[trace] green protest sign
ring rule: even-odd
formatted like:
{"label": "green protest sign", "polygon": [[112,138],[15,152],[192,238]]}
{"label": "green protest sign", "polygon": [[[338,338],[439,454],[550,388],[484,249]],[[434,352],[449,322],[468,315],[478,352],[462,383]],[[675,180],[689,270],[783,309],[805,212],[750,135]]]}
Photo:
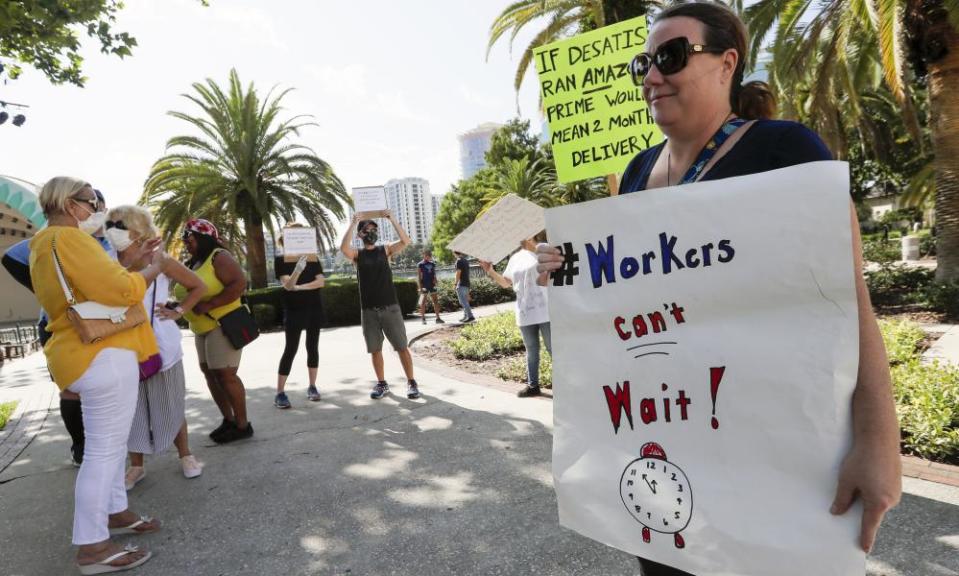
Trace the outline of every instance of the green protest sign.
{"label": "green protest sign", "polygon": [[663,137],[642,97],[642,89],[633,84],[629,71],[629,64],[633,57],[645,49],[647,30],[646,17],[639,17],[541,47],[534,51],[534,60],[538,73],[543,109],[549,125],[558,178],[563,183],[614,174],[621,174],[630,160],[639,152],[660,142]]}

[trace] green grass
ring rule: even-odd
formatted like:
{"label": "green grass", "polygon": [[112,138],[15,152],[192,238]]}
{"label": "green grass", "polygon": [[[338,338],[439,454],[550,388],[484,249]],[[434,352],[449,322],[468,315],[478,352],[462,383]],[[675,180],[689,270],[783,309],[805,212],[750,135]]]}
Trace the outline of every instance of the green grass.
{"label": "green grass", "polygon": [[[515,322],[514,312],[505,312],[481,319],[475,323],[464,327],[461,331],[459,337],[450,343],[454,355],[459,358],[481,361],[519,354],[497,370],[497,378],[522,382],[527,382],[525,349],[520,331]],[[549,354],[541,342],[540,386],[551,389],[552,360]]]}
{"label": "green grass", "polygon": [[9,419],[18,405],[18,401],[11,401],[13,402],[0,403],[0,430],[4,429]]}
{"label": "green grass", "polygon": [[[497,371],[497,377],[502,379],[522,382],[527,383],[527,377],[525,353],[518,357],[513,359],[508,363]],[[540,375],[539,373],[540,386],[544,388],[552,388],[552,360],[550,355],[541,342],[540,359]]]}

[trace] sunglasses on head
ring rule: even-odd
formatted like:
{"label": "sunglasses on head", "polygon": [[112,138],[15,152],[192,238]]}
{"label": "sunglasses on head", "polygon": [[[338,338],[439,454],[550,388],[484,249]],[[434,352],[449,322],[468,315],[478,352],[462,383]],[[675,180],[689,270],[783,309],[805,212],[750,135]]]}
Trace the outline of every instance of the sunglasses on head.
{"label": "sunglasses on head", "polygon": [[699,44],[691,44],[686,37],[677,37],[662,43],[653,54],[641,53],[634,57],[629,66],[633,83],[637,86],[641,86],[645,77],[654,65],[662,75],[667,76],[677,73],[686,67],[690,55],[705,53],[722,54],[726,50]]}
{"label": "sunglasses on head", "polygon": [[115,228],[119,230],[128,230],[128,229],[122,220],[112,221],[108,220],[105,224],[105,229],[110,229]]}

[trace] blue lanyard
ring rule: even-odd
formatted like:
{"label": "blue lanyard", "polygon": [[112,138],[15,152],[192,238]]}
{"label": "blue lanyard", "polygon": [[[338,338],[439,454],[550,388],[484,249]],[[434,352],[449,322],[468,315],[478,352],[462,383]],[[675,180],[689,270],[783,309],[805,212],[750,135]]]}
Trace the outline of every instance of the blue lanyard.
{"label": "blue lanyard", "polygon": [[709,162],[715,155],[718,150],[735,131],[748,121],[741,118],[734,118],[723,124],[707,143],[702,150],[696,160],[681,180],[675,185],[681,185],[690,183],[696,180]]}

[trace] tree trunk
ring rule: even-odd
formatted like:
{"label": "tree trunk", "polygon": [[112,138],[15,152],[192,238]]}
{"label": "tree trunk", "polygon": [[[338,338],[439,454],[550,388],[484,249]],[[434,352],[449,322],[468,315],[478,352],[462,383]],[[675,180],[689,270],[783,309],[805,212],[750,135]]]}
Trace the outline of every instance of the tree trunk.
{"label": "tree trunk", "polygon": [[927,65],[930,103],[930,126],[933,145],[936,194],[937,267],[936,280],[947,281],[959,279],[959,96],[959,35],[944,18],[932,26],[943,28],[939,37],[946,41],[947,52],[945,56]]}
{"label": "tree trunk", "polygon": [[244,219],[247,246],[247,263],[252,289],[265,288],[267,284],[263,224],[263,219],[253,210]]}

